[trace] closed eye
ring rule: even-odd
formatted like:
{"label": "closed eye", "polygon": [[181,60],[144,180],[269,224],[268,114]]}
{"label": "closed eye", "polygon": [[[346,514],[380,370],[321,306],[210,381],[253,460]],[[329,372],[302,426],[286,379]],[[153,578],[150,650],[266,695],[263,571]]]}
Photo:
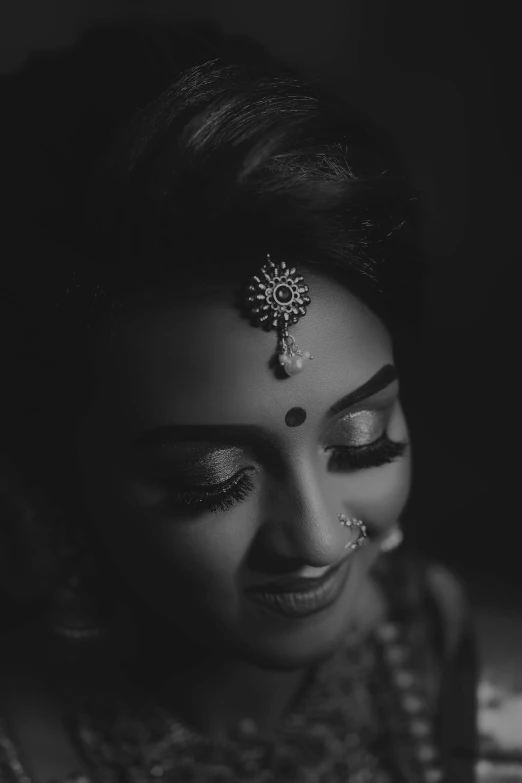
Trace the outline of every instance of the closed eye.
{"label": "closed eye", "polygon": [[328,447],[324,450],[331,455],[328,462],[328,468],[335,472],[350,472],[378,467],[390,463],[403,456],[408,446],[406,441],[393,441],[386,432],[376,440],[363,446],[334,446]]}
{"label": "closed eye", "polygon": [[[219,484],[191,487],[172,486],[168,488],[168,494],[165,503],[169,510],[183,510],[189,513],[216,513],[228,510],[246,499],[254,489],[254,481],[248,473],[254,468],[245,468],[227,481]],[[376,440],[364,446],[332,446],[325,449],[329,455],[328,470],[335,472],[353,472],[378,467],[392,462],[402,457],[408,446],[408,442],[396,442],[385,433]]]}
{"label": "closed eye", "polygon": [[190,511],[215,513],[229,509],[238,503],[244,501],[254,488],[254,481],[247,473],[254,468],[245,468],[227,481],[219,484],[194,487],[183,487],[177,486],[169,488],[169,493],[165,502],[171,510],[182,509]]}

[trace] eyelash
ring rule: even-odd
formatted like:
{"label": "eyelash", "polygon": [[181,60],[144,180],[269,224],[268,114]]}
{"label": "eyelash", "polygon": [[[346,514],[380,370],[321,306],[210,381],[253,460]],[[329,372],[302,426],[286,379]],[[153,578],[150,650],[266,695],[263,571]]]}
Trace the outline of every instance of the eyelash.
{"label": "eyelash", "polygon": [[[205,511],[211,513],[219,513],[230,509],[237,504],[245,500],[254,488],[254,480],[247,474],[252,468],[246,468],[227,482],[208,488],[201,487],[197,490],[184,490],[171,495],[169,499],[174,506],[199,511]],[[328,465],[335,470],[348,472],[378,467],[393,462],[404,454],[408,444],[404,442],[392,441],[385,432],[380,438],[368,445],[359,447],[329,447],[326,451],[332,453]]]}
{"label": "eyelash", "polygon": [[343,471],[355,471],[378,467],[390,463],[403,456],[408,444],[403,441],[395,441],[389,438],[387,432],[368,445],[356,447],[348,447],[336,446],[325,449],[332,454],[328,467]]}
{"label": "eyelash", "polygon": [[252,468],[246,468],[227,482],[215,485],[211,488],[201,487],[197,490],[184,490],[171,495],[169,499],[173,506],[216,513],[228,510],[238,503],[246,499],[255,486],[252,478],[246,473]]}

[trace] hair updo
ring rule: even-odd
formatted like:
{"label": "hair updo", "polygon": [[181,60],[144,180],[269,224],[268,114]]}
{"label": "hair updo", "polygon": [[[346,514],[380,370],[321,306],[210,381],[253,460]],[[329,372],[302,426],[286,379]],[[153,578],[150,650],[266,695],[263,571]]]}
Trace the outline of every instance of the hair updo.
{"label": "hair updo", "polygon": [[210,25],[167,26],[142,23],[103,26],[89,32],[72,49],[35,58],[21,73],[3,80],[2,88],[8,121],[4,131],[5,181],[11,206],[7,237],[14,239],[4,296],[4,354],[9,367],[4,448],[30,482],[43,483],[62,495],[67,485],[72,504],[78,489],[71,465],[71,441],[77,419],[89,403],[94,381],[90,358],[92,327],[107,318],[113,326],[127,298],[149,286],[205,297],[220,287],[240,287],[271,253],[272,257],[337,278],[393,328],[408,323],[418,314],[419,228],[417,202],[392,150],[339,101],[275,62],[251,42],[222,36]]}

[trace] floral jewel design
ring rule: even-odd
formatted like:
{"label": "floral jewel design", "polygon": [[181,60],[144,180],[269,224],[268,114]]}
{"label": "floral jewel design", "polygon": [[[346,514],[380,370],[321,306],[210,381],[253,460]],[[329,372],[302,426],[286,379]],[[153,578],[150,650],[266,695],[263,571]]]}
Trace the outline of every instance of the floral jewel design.
{"label": "floral jewel design", "polygon": [[358,536],[356,540],[345,545],[345,549],[351,548],[352,549],[356,549],[362,546],[368,535],[367,526],[360,520],[354,518],[350,519],[344,514],[338,514],[338,518],[341,525],[350,528],[357,528]]}
{"label": "floral jewel design", "polygon": [[300,372],[304,369],[305,360],[314,358],[308,351],[301,351],[297,346],[294,339],[288,332],[288,325],[297,323],[306,313],[311,300],[308,295],[309,287],[305,284],[303,276],[298,273],[295,267],[289,268],[283,260],[280,264],[275,264],[267,253],[267,262],[256,275],[252,277],[247,289],[247,305],[250,316],[261,326],[268,330],[275,329],[279,332],[278,359],[280,365],[289,377]]}

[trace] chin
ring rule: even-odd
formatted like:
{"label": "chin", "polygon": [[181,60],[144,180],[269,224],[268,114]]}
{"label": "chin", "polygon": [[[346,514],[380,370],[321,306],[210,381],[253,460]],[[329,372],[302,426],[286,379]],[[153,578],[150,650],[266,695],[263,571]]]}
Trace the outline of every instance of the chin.
{"label": "chin", "polygon": [[287,627],[282,627],[270,629],[258,626],[257,633],[250,634],[235,646],[238,656],[245,661],[264,669],[288,671],[307,668],[328,658],[341,646],[346,638],[350,623],[350,613],[338,606],[336,612],[322,618],[317,615],[287,623]]}
{"label": "chin", "polygon": [[341,646],[345,634],[339,634],[336,638],[322,639],[319,644],[315,639],[313,644],[305,645],[301,642],[294,644],[289,643],[272,648],[265,644],[262,648],[248,650],[243,647],[243,660],[268,670],[285,671],[293,671],[307,668],[327,659]]}

